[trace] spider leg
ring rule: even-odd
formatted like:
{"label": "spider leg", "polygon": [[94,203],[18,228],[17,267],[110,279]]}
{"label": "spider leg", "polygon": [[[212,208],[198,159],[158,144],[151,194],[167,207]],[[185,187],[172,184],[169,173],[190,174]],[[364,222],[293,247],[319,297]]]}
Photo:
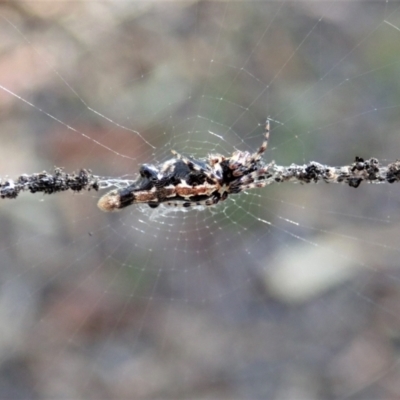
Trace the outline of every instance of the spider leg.
{"label": "spider leg", "polygon": [[243,185],[240,186],[240,191],[244,191],[256,188],[262,188],[270,184],[271,182],[267,180],[263,180],[265,181],[257,181]]}
{"label": "spider leg", "polygon": [[[242,178],[242,183],[248,183],[261,181],[268,180],[272,175],[270,171],[269,173],[269,168],[273,167],[275,165],[274,161],[264,166],[263,167],[256,170],[246,176]],[[246,182],[246,180],[247,179],[250,181]]]}
{"label": "spider leg", "polygon": [[269,172],[269,168],[273,166],[274,162],[268,164],[250,173],[251,174],[244,175],[239,178],[229,186],[229,193],[239,193],[242,191],[255,188],[261,188],[266,186],[271,183],[271,178],[273,175]]}
{"label": "spider leg", "polygon": [[265,126],[264,135],[265,138],[261,145],[257,151],[257,152],[253,154],[252,159],[252,160],[256,161],[260,160],[260,159],[262,155],[266,150],[268,146],[268,143],[270,131],[270,120],[268,119],[267,118]]}
{"label": "spider leg", "polygon": [[247,175],[248,171],[253,167],[261,160],[262,154],[266,151],[268,144],[270,129],[270,121],[268,118],[266,121],[264,134],[265,138],[258,150],[252,154],[245,152],[238,151],[233,154],[229,162],[229,167],[232,171],[233,176],[238,177],[245,175]]}

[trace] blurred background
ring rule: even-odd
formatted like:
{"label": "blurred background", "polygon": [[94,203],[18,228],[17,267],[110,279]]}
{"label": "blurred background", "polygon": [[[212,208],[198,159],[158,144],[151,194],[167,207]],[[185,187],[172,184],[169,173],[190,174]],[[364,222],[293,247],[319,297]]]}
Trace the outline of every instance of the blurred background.
{"label": "blurred background", "polygon": [[[394,185],[361,185],[357,190],[337,185],[285,185],[248,191],[208,210],[151,214],[147,207],[132,207],[109,216],[95,206],[102,193],[61,194],[49,196],[23,194],[15,201],[0,201],[0,399],[187,399],[394,399],[400,396],[399,188]],[[263,124],[268,115],[274,120],[265,159],[283,165],[314,160],[331,165],[347,165],[357,156],[388,163],[400,157],[399,122],[400,92],[400,7],[397,1],[227,2],[194,1],[170,2],[18,1],[0,4],[0,177],[64,167],[67,172],[89,167],[96,175],[132,179],[142,163],[159,163],[171,158],[170,149],[201,158],[211,152],[229,155],[236,149],[254,151],[262,142]]]}

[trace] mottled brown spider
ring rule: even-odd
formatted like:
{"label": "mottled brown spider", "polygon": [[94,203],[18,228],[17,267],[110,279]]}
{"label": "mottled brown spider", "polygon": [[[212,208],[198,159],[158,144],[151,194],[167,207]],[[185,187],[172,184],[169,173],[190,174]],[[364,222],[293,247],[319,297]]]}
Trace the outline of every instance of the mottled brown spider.
{"label": "mottled brown spider", "polygon": [[101,197],[98,203],[99,208],[104,211],[116,211],[133,204],[146,203],[152,208],[157,208],[160,204],[175,207],[211,206],[227,199],[228,195],[238,193],[244,190],[260,187],[264,187],[271,176],[268,172],[268,168],[271,164],[265,164],[261,158],[268,145],[270,126],[269,119],[265,125],[264,140],[256,152],[252,154],[246,151],[235,151],[229,158],[219,154],[211,154],[205,159],[195,159],[191,157],[182,155],[172,150],[174,157],[159,165],[143,164],[140,169],[138,177],[134,183],[127,187],[113,190]]}

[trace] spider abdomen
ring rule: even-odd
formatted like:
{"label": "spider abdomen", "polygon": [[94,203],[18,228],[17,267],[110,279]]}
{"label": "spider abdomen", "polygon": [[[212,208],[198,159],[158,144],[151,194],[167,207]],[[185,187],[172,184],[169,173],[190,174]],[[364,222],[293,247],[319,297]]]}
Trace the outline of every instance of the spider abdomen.
{"label": "spider abdomen", "polygon": [[98,203],[99,208],[105,211],[115,211],[136,203],[146,203],[152,208],[156,208],[162,203],[171,206],[181,207],[200,206],[211,206],[227,199],[229,194],[235,194],[256,187],[263,187],[268,184],[267,171],[270,164],[265,165],[261,158],[267,147],[269,134],[269,121],[267,120],[265,127],[265,138],[258,150],[252,154],[246,151],[235,151],[229,158],[218,154],[210,155],[205,159],[196,159],[192,157],[186,157],[172,150],[175,157],[159,165],[143,164],[140,169],[138,178],[133,184],[127,187],[111,191],[102,197]]}

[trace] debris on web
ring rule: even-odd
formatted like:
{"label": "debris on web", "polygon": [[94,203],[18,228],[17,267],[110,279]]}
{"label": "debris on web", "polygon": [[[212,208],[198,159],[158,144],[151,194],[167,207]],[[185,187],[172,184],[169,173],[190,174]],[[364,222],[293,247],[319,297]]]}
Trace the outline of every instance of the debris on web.
{"label": "debris on web", "polygon": [[20,176],[15,180],[11,179],[0,179],[0,198],[5,199],[16,199],[20,192],[25,191],[32,193],[36,193],[41,192],[45,194],[52,194],[69,190],[76,192],[79,192],[85,190],[99,190],[98,178],[93,175],[89,169],[82,169],[76,173],[65,173],[62,168],[55,168],[52,174],[45,171],[28,175],[27,173]]}

